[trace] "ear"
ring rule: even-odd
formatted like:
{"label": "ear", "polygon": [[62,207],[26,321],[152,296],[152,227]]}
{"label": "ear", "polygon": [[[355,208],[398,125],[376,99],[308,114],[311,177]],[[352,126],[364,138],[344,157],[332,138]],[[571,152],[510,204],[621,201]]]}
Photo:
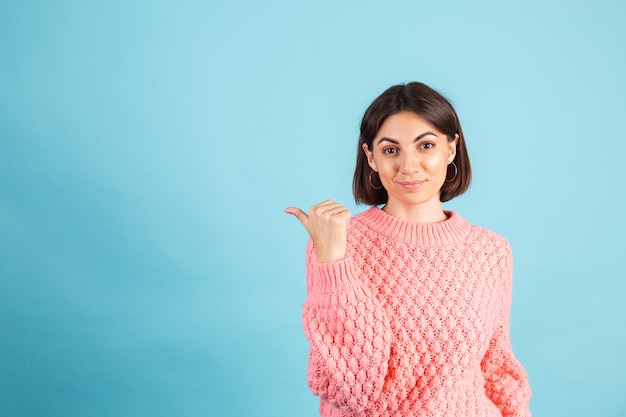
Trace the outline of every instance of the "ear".
{"label": "ear", "polygon": [[448,141],[448,145],[449,149],[448,160],[450,164],[453,160],[454,160],[456,155],[457,145],[459,141],[459,135],[455,133],[455,137],[453,141]]}
{"label": "ear", "polygon": [[368,162],[368,164],[373,171],[378,172],[376,166],[373,155],[373,152],[369,150],[368,146],[364,143],[362,146],[362,148],[366,155]]}

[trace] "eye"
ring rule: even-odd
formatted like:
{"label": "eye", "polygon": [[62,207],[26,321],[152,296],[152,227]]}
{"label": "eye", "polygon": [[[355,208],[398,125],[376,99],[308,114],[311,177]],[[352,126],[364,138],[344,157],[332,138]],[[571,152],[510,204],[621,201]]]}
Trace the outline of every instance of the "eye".
{"label": "eye", "polygon": [[435,144],[431,142],[425,142],[421,144],[421,148],[424,149],[428,150],[434,148],[435,146]]}
{"label": "eye", "polygon": [[388,148],[384,148],[382,151],[383,154],[390,155],[395,154],[397,152],[396,148],[392,147],[386,147]]}

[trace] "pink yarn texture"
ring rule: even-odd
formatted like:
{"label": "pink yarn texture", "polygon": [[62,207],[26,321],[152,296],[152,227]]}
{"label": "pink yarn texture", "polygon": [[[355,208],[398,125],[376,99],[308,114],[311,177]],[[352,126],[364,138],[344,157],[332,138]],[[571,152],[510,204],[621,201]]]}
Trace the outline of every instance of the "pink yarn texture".
{"label": "pink yarn texture", "polygon": [[526,372],[514,356],[509,337],[509,322],[512,286],[512,258],[509,244],[504,238],[488,230],[471,224],[454,212],[446,212],[449,220],[434,224],[415,224],[392,217],[376,206],[350,219],[348,230],[348,247],[345,259],[331,263],[317,263],[314,244],[309,241],[306,261],[307,297],[303,309],[303,326],[310,345],[308,383],[313,393],[320,397],[320,414],[324,417],[371,417],[452,416],[457,417],[530,416],[528,404],[531,395]]}

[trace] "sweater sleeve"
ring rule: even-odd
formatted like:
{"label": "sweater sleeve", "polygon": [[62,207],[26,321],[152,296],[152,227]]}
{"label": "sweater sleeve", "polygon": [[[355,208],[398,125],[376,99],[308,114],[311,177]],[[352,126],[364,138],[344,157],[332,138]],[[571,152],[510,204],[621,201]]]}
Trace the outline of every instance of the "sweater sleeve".
{"label": "sweater sleeve", "polygon": [[303,309],[303,325],[306,336],[310,343],[308,374],[308,384],[313,393],[331,405],[345,412],[357,413],[365,409],[380,396],[387,372],[390,353],[391,334],[390,322],[384,309],[376,299],[371,290],[363,281],[359,280],[354,261],[347,256],[345,260],[329,263],[317,263],[313,244],[310,240],[307,249],[306,275],[307,279],[307,297]]}
{"label": "sweater sleeve", "polygon": [[522,366],[514,356],[510,339],[510,313],[512,289],[512,258],[510,248],[507,242],[502,260],[501,289],[501,308],[499,312],[497,325],[486,354],[482,361],[481,365],[485,378],[485,386],[486,394],[499,409],[504,417],[530,417],[531,415],[528,405],[531,395],[527,374]]}

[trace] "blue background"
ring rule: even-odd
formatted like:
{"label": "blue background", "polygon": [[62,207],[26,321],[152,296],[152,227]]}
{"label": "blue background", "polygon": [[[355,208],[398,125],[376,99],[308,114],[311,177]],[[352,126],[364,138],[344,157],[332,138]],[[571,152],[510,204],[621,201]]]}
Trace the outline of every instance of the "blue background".
{"label": "blue background", "polygon": [[514,350],[530,375],[534,416],[626,416],[626,256],[624,211],[626,82],[626,3],[618,1],[386,1],[209,1],[3,1],[0,5],[0,416],[316,416],[318,403],[306,387],[307,344],[299,321],[304,292],[304,251],[307,234],[298,222],[282,210],[291,204],[304,208],[330,197],[358,212],[350,192],[359,123],[366,106],[387,87],[416,79],[439,89],[454,103],[463,124],[475,173],[470,193],[445,205],[471,221],[499,232],[511,241],[516,261],[512,331]]}

